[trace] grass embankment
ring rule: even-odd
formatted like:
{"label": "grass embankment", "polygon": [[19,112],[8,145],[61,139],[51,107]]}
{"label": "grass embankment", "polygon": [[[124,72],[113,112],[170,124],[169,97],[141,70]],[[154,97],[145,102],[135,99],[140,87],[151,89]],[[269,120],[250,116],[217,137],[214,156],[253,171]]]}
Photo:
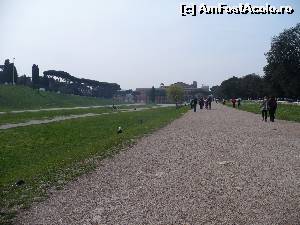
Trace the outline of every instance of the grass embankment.
{"label": "grass embankment", "polygon": [[[30,112],[14,113],[10,113],[0,114],[0,125],[11,123],[16,123],[25,122],[31,120],[38,120],[49,119],[60,116],[81,115],[79,114],[93,113],[98,114],[107,112],[111,112],[116,111],[109,107],[105,107],[104,108],[100,108],[78,109],[61,110],[49,111]],[[126,106],[119,105],[121,106],[118,106],[118,110],[125,109],[145,107],[150,107],[152,106],[148,105]]]}
{"label": "grass embankment", "polygon": [[[72,120],[42,125],[36,125],[27,127],[23,127],[0,131],[0,165],[1,175],[0,180],[1,202],[0,204],[2,217],[2,221],[9,221],[19,207],[23,208],[29,206],[32,201],[41,199],[45,197],[46,191],[49,187],[54,186],[58,187],[78,175],[95,168],[97,160],[109,155],[121,148],[121,145],[125,145],[133,142],[133,140],[162,126],[177,118],[187,111],[187,108],[177,109],[173,108],[161,108],[135,112],[126,112]],[[26,184],[19,186],[14,185],[17,180],[24,180]],[[117,134],[116,130],[119,125],[125,130],[122,134]]]}
{"label": "grass embankment", "polygon": [[112,110],[107,108],[103,108],[101,109],[82,109],[70,110],[50,111],[33,112],[15,113],[9,113],[0,115],[0,125],[11,123],[16,123],[25,122],[31,120],[37,120],[50,119],[55,117],[62,116],[76,115],[90,113],[97,113],[112,112]]}
{"label": "grass embankment", "polygon": [[[278,119],[292,121],[300,122],[300,106],[291,104],[278,104],[278,106],[275,117]],[[258,114],[261,114],[260,105],[260,103],[247,101],[242,101],[241,105],[239,109],[242,110]],[[232,107],[232,104],[229,103],[231,102],[227,102],[227,105]]]}
{"label": "grass embankment", "polygon": [[24,86],[0,85],[0,111],[4,111],[22,109],[37,109],[41,108],[62,107],[70,107],[83,106],[98,105],[111,104],[112,102],[111,100],[89,97],[71,95],[63,94],[59,94],[52,92],[46,92],[32,89],[32,88]]}

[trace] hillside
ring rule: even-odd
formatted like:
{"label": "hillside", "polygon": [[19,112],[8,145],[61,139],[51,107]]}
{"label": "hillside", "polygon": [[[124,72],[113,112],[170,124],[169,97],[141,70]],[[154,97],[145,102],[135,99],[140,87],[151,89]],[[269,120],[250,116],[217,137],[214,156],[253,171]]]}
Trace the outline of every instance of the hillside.
{"label": "hillside", "polygon": [[91,97],[77,96],[74,95],[60,94],[52,92],[46,92],[35,90],[31,88],[24,86],[0,85],[0,111],[12,110],[19,109],[36,109],[40,108],[63,107],[88,106],[93,105],[99,105],[110,104],[113,102],[110,100]]}

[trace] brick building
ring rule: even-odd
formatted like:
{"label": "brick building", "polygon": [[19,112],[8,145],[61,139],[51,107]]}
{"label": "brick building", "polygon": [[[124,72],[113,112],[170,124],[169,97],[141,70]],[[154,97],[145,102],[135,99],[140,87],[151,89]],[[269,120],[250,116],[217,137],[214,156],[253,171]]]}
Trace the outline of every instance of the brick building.
{"label": "brick building", "polygon": [[[192,84],[187,84],[183,82],[177,82],[173,84],[180,86],[184,89],[184,95],[183,100],[188,102],[194,97],[207,96],[211,93],[209,91],[209,86],[204,86],[203,84],[201,88],[197,88],[197,82],[195,81],[194,80]],[[172,102],[168,99],[166,91],[168,87],[161,83],[160,87],[159,88],[155,88],[155,103],[158,104],[163,104],[170,103]],[[151,102],[150,97],[151,88],[136,88],[135,95],[135,102],[140,103],[149,103]]]}

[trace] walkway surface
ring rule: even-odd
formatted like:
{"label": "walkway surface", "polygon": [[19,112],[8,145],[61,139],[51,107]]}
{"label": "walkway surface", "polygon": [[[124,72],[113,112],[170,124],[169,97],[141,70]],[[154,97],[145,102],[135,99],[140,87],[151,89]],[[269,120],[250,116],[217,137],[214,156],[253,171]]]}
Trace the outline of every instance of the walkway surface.
{"label": "walkway surface", "polygon": [[213,105],[213,109],[194,113],[190,111],[181,118],[154,133],[143,138],[134,146],[113,157],[103,160],[95,171],[81,177],[65,186],[64,190],[54,191],[48,200],[36,204],[29,210],[19,215],[17,224],[76,224],[85,225],[108,224],[246,224],[259,224],[269,225],[279,224],[300,225],[300,124],[283,121],[272,123],[263,123],[258,115],[236,110],[222,106]]}

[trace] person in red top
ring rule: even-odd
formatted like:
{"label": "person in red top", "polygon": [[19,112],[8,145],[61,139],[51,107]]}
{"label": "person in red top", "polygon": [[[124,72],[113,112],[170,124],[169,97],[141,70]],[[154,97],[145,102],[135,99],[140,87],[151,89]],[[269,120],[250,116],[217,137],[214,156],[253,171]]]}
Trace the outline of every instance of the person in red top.
{"label": "person in red top", "polygon": [[233,108],[236,108],[236,99],[235,98],[231,98],[233,99],[231,100]]}

